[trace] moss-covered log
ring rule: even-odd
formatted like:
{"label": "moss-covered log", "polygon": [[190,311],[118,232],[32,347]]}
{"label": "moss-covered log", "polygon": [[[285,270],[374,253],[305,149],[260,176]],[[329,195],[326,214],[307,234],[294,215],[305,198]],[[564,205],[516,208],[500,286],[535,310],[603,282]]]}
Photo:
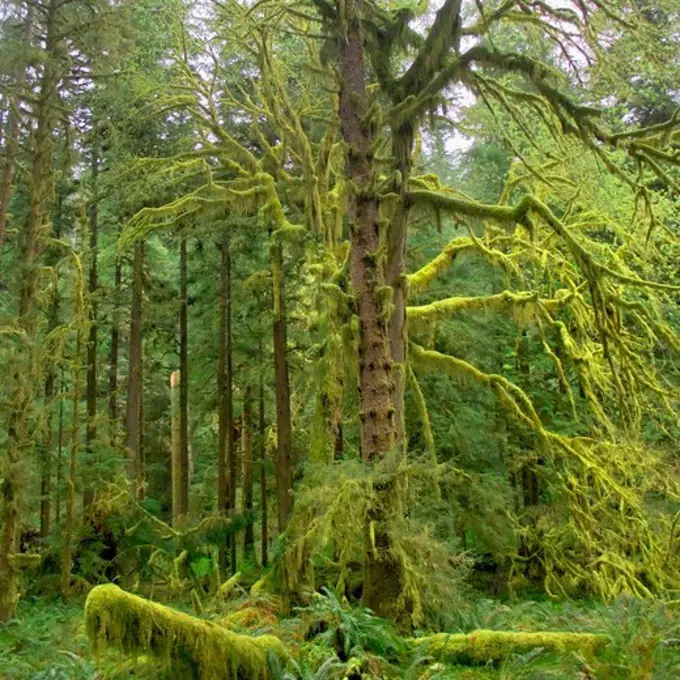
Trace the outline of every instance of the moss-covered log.
{"label": "moss-covered log", "polygon": [[119,649],[130,655],[150,655],[168,666],[173,677],[207,680],[266,680],[271,677],[268,661],[270,652],[282,661],[288,655],[280,639],[273,636],[250,637],[236,634],[208,621],[202,620],[128,593],[111,584],[96,587],[90,592],[85,607],[87,633],[95,656],[110,647]]}
{"label": "moss-covered log", "polygon": [[609,636],[597,634],[583,634],[567,632],[518,632],[478,630],[468,634],[437,634],[412,641],[414,645],[420,647],[422,651],[443,662],[472,665],[503,661],[515,654],[523,654],[542,647],[546,652],[561,654],[576,651],[587,657],[592,657],[603,649],[610,641]]}

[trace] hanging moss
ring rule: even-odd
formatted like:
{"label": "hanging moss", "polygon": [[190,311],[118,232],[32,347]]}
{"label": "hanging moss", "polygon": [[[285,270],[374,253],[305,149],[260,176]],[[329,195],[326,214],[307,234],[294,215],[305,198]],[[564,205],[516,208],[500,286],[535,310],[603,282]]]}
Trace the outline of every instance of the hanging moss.
{"label": "hanging moss", "polygon": [[468,634],[438,634],[420,639],[413,639],[412,643],[428,654],[440,661],[459,664],[485,664],[489,662],[499,662],[518,654],[522,654],[541,648],[548,652],[560,654],[577,652],[587,657],[591,657],[602,651],[611,640],[605,635],[564,632],[517,632],[478,630]]}
{"label": "hanging moss", "polygon": [[96,587],[90,593],[85,604],[86,628],[94,654],[99,655],[108,648],[116,648],[132,656],[149,655],[167,665],[173,677],[206,680],[266,680],[271,677],[267,656],[271,654],[284,661],[288,654],[280,640],[272,636],[251,637],[235,634],[211,622],[199,619],[126,592],[110,584]]}

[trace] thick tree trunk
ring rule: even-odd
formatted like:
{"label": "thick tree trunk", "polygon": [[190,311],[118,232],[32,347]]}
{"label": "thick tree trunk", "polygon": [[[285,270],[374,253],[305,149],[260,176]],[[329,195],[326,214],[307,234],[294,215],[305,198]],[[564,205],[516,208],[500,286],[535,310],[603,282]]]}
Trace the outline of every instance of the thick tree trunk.
{"label": "thick tree trunk", "polygon": [[187,515],[189,508],[189,451],[188,408],[188,389],[189,385],[188,364],[188,313],[187,270],[188,266],[187,259],[187,242],[186,237],[182,237],[180,243],[180,339],[180,382],[179,389],[180,393],[179,434],[180,460],[180,510],[182,515]]}
{"label": "thick tree trunk", "polygon": [[143,274],[144,262],[144,245],[140,243],[135,246],[133,277],[129,342],[129,373],[127,394],[126,423],[129,475],[137,495],[141,495],[143,484],[142,437],[142,404],[143,396],[142,373],[143,360],[142,353]]}
{"label": "thick tree trunk", "polygon": [[284,532],[292,507],[292,433],[287,352],[287,336],[282,244],[278,238],[272,246],[273,304],[273,331],[277,440],[276,480],[278,510],[278,524],[279,532]]}
{"label": "thick tree trunk", "polygon": [[[388,330],[390,289],[386,287],[378,252],[381,244],[379,202],[375,187],[377,179],[373,153],[375,139],[371,132],[361,25],[361,0],[344,0],[336,5],[338,16],[345,18],[338,36],[340,87],[339,98],[339,112],[343,137],[347,148],[346,173],[353,189],[348,205],[351,232],[350,275],[359,318],[359,395],[362,426],[361,446],[363,459],[369,463],[387,454],[394,446],[397,432],[393,396],[394,387]],[[403,564],[394,554],[390,528],[394,515],[400,512],[399,491],[391,480],[376,487],[376,500],[369,513],[364,531],[365,550],[363,603],[380,615],[392,617],[397,614],[396,605],[403,591]]]}
{"label": "thick tree trunk", "polygon": [[33,375],[38,359],[28,348],[32,347],[36,330],[35,298],[39,266],[38,259],[41,247],[41,229],[44,212],[44,205],[51,183],[52,132],[53,102],[56,96],[57,77],[53,57],[57,46],[56,27],[58,0],[50,0],[46,14],[45,63],[37,94],[36,118],[37,122],[32,149],[32,166],[29,185],[29,202],[22,256],[18,326],[26,335],[25,350],[17,354],[10,387],[12,410],[9,416],[8,436],[5,451],[6,458],[0,492],[0,624],[12,616],[18,599],[19,574],[13,563],[12,556],[16,548],[17,534],[20,523],[22,491],[20,480],[20,469],[29,438],[29,420],[34,388]]}
{"label": "thick tree trunk", "polygon": [[255,549],[254,528],[252,520],[253,504],[253,486],[254,472],[253,468],[252,415],[252,397],[250,384],[244,387],[243,406],[242,458],[243,476],[243,512],[247,521],[244,533],[244,555],[246,559],[255,559]]}
{"label": "thick tree trunk", "polygon": [[360,0],[348,0],[344,5],[346,20],[343,36],[339,37],[339,66],[340,80],[339,109],[342,132],[347,148],[346,173],[355,189],[350,196],[348,210],[351,226],[350,274],[359,317],[360,336],[359,355],[360,416],[362,421],[362,449],[364,460],[368,461],[389,451],[395,443],[395,421],[392,395],[393,381],[386,313],[388,308],[384,276],[379,260],[380,235],[379,200],[373,185],[376,180],[373,156],[373,139],[368,119],[368,98],[365,87],[365,69],[360,14]]}
{"label": "thick tree trunk", "polygon": [[[259,417],[258,442],[260,469],[260,502],[261,524],[261,558],[263,567],[268,566],[268,531],[267,498],[266,461],[265,430],[265,405],[264,382],[264,374],[261,370],[260,376],[259,389]],[[264,359],[262,348],[262,344],[260,341],[259,350],[259,359],[260,369],[262,369]]]}
{"label": "thick tree trunk", "polygon": [[[218,511],[226,514],[235,507],[235,461],[233,439],[233,387],[231,337],[231,273],[230,242],[228,234],[220,246],[221,259],[220,264],[219,342],[218,377],[219,418],[218,425]],[[236,548],[235,539],[231,536],[229,544],[231,555],[231,566],[235,573],[236,557]],[[227,562],[227,545],[220,547],[219,558],[221,567],[226,570]]]}
{"label": "thick tree trunk", "polygon": [[[97,317],[98,307],[96,298],[98,283],[98,209],[97,183],[99,159],[96,141],[92,142],[92,151],[91,166],[93,190],[93,198],[90,210],[89,238],[90,260],[88,289],[89,297],[89,333],[87,349],[87,373],[86,388],[87,422],[85,448],[88,464],[96,469],[96,462],[94,456],[94,445],[97,435],[97,330]],[[84,491],[83,502],[86,516],[94,500],[94,491],[92,487],[92,476],[88,475],[89,480]]]}

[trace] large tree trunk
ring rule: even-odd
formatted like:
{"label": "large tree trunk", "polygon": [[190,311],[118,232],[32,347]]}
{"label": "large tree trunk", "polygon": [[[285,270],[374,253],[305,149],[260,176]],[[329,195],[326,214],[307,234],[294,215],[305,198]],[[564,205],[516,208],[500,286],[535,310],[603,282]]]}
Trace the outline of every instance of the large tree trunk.
{"label": "large tree trunk", "polygon": [[[345,17],[338,36],[340,89],[339,96],[339,110],[342,133],[347,148],[346,173],[353,189],[349,199],[348,208],[351,230],[350,275],[359,318],[359,377],[362,456],[366,462],[371,462],[387,454],[395,444],[397,431],[393,398],[394,387],[388,330],[389,299],[379,255],[381,241],[379,203],[375,188],[377,179],[373,153],[375,139],[371,132],[361,25],[361,0],[345,0],[337,4],[338,17]],[[389,528],[395,514],[400,513],[399,494],[394,481],[387,481],[376,487],[376,500],[369,513],[364,531],[365,550],[363,603],[382,616],[395,616],[397,602],[403,591],[403,564],[393,552],[393,543]]]}
{"label": "large tree trunk", "polygon": [[142,353],[142,331],[144,244],[138,243],[135,248],[133,274],[130,332],[129,337],[129,371],[126,413],[126,423],[129,475],[137,495],[142,495],[143,479],[142,442],[142,404],[143,396],[142,373],[143,360]]}
{"label": "large tree trunk", "polygon": [[189,508],[188,500],[189,494],[189,462],[188,397],[189,378],[188,371],[188,331],[187,252],[187,239],[183,236],[180,242],[180,336],[180,383],[179,387],[180,395],[179,430],[180,464],[180,511],[182,515],[187,516]]}
{"label": "large tree trunk", "polygon": [[266,461],[265,430],[265,408],[264,375],[262,368],[264,361],[262,347],[262,343],[260,340],[258,356],[259,355],[260,374],[259,393],[259,421],[258,442],[260,469],[260,502],[261,524],[261,554],[262,566],[266,567],[268,563],[268,531],[267,498]]}
{"label": "large tree trunk", "polygon": [[279,532],[284,532],[292,507],[292,434],[289,381],[287,355],[287,336],[282,244],[278,238],[272,246],[273,304],[273,331],[277,440],[276,483],[278,507],[278,524]]}
{"label": "large tree trunk", "polygon": [[0,491],[0,622],[1,623],[12,617],[18,598],[19,574],[13,563],[13,555],[16,549],[17,534],[20,522],[22,490],[20,480],[20,469],[29,439],[29,421],[34,388],[34,372],[39,359],[32,350],[36,331],[36,307],[35,302],[41,245],[41,230],[45,203],[51,183],[52,133],[53,103],[56,96],[57,76],[55,72],[54,52],[57,46],[56,27],[58,0],[50,0],[46,15],[45,62],[37,94],[37,121],[32,150],[33,161],[29,185],[29,204],[21,262],[19,314],[17,324],[25,336],[25,344],[16,355],[10,389],[12,409],[9,418],[8,436],[5,451],[6,457]]}
{"label": "large tree trunk", "polygon": [[[365,69],[360,14],[360,0],[349,0],[344,3],[346,20],[344,34],[339,39],[339,64],[340,80],[339,109],[342,133],[347,146],[346,173],[355,190],[350,195],[348,210],[351,226],[351,244],[350,267],[351,279],[359,317],[359,363],[360,415],[362,422],[362,451],[364,459],[368,461],[389,451],[395,443],[394,407],[392,398],[393,382],[386,313],[388,309],[384,276],[379,260],[380,235],[379,200],[373,185],[376,180],[373,156],[374,139],[369,130],[368,111],[368,99],[365,87]],[[343,9],[338,5],[339,15]]]}
{"label": "large tree trunk", "polygon": [[[95,140],[92,147],[91,170],[92,174],[93,198],[90,210],[90,225],[89,239],[90,261],[88,289],[89,297],[89,333],[87,349],[87,373],[86,386],[87,422],[85,448],[88,465],[96,467],[96,462],[94,458],[94,445],[97,435],[97,426],[96,422],[97,412],[97,304],[96,296],[98,285],[98,206],[97,184],[99,159]],[[92,487],[92,476],[88,475],[89,480],[84,491],[83,502],[86,515],[94,500],[94,491]],[[93,136],[97,131],[93,130]]]}
{"label": "large tree trunk", "polygon": [[[231,337],[231,275],[230,242],[228,234],[221,245],[219,323],[218,393],[219,403],[218,440],[218,511],[226,514],[235,507],[235,461],[233,441],[233,387]],[[235,539],[230,537],[231,566],[235,573],[236,563],[236,546]],[[219,558],[221,567],[225,571],[227,564],[227,545],[220,547]]]}

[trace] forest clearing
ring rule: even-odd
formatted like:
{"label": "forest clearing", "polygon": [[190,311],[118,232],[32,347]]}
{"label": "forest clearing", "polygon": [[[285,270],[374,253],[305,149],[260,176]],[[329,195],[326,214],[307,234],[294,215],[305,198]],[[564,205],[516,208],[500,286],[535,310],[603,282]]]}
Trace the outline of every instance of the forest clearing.
{"label": "forest clearing", "polygon": [[0,678],[4,680],[163,678],[207,680],[653,679],[680,678],[680,5],[671,0],[2,0],[0,4]]}

